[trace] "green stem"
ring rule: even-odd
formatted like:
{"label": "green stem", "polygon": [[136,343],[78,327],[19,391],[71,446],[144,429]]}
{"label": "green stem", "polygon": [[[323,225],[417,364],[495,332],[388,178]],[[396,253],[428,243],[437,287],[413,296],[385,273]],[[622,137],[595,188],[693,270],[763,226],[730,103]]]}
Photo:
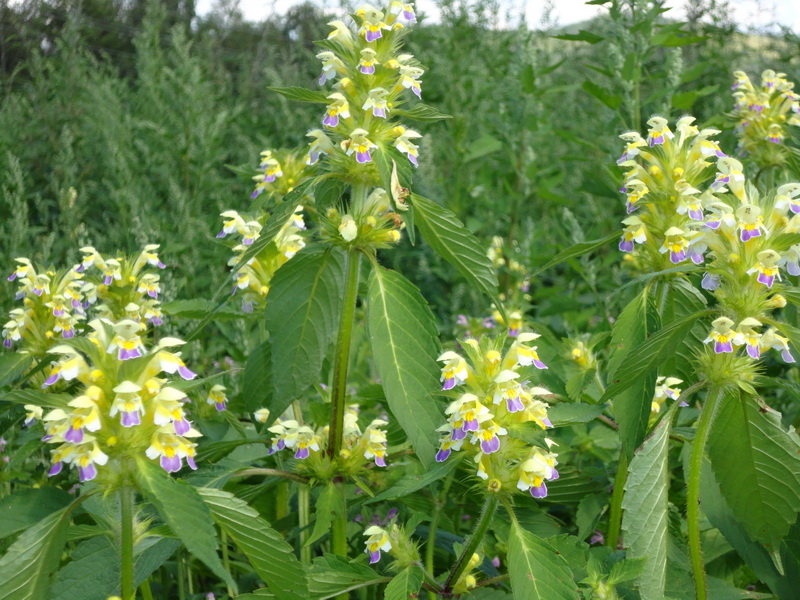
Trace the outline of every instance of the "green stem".
{"label": "green stem", "polygon": [[687,519],[689,543],[689,551],[694,579],[697,600],[707,600],[707,584],[701,547],[700,530],[700,493],[701,473],[705,447],[714,417],[722,395],[719,387],[711,387],[709,391],[698,421],[691,452],[687,488]]}
{"label": "green stem", "polygon": [[122,600],[134,600],[135,596],[135,592],[133,572],[134,568],[133,555],[134,542],[133,527],[133,496],[134,492],[132,488],[124,486],[119,489],[119,494],[121,526],[121,537],[120,541],[121,545],[121,594]]}
{"label": "green stem", "polygon": [[[223,564],[226,572],[230,573],[230,562],[228,545],[228,541],[227,534],[223,528],[221,531],[221,541]],[[229,598],[233,598],[234,594],[232,588],[227,584],[227,593]]]}
{"label": "green stem", "polygon": [[143,598],[143,600],[154,600],[154,598],[150,587],[149,580],[145,580],[139,587]]}
{"label": "green stem", "polygon": [[310,487],[301,484],[298,488],[298,522],[300,533],[299,539],[300,543],[300,558],[302,562],[307,564],[311,562],[311,546],[306,544],[310,534],[309,528],[310,522]]}
{"label": "green stem", "polygon": [[461,554],[453,566],[449,575],[443,586],[445,591],[450,591],[455,584],[466,569],[470,559],[475,552],[478,546],[482,540],[488,528],[497,509],[498,501],[496,495],[489,495],[486,499],[481,515],[472,534],[468,540]]}
{"label": "green stem", "polygon": [[176,575],[178,582],[178,594],[179,600],[186,600],[185,581],[185,571],[183,559],[183,553],[180,549],[176,555],[176,562],[177,566]]}
{"label": "green stem", "polygon": [[342,443],[343,427],[343,421],[345,410],[346,388],[350,354],[350,345],[355,314],[358,286],[360,259],[361,254],[354,250],[350,250],[346,255],[345,295],[337,339],[332,388],[332,401],[333,409],[331,421],[328,453],[332,459],[336,459],[339,455]]}
{"label": "green stem", "polygon": [[[344,484],[342,481],[337,481],[334,485],[336,486],[340,500],[340,507],[332,522],[331,539],[331,549],[334,554],[338,556],[347,557],[348,553],[347,526],[347,508]],[[337,596],[337,600],[348,600],[349,596],[346,592]]]}
{"label": "green stem", "polygon": [[627,480],[628,470],[628,458],[624,447],[620,453],[620,457],[616,474],[612,498],[609,521],[609,526],[606,543],[611,548],[615,550],[619,540],[621,528],[622,514],[622,504],[624,493],[624,487]]}
{"label": "green stem", "polygon": [[[436,499],[434,513],[432,517],[425,549],[425,569],[427,573],[434,573],[434,559],[436,535],[441,514],[447,498],[449,489],[454,477],[454,470],[446,478],[439,497]],[[430,590],[429,594],[430,600],[435,600],[436,594]]]}

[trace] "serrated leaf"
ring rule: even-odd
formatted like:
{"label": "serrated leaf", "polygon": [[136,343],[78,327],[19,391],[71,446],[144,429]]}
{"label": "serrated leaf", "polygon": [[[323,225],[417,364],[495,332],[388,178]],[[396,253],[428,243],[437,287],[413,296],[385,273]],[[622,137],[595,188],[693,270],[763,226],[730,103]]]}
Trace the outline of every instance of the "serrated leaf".
{"label": "serrated leaf", "polygon": [[432,463],[439,436],[435,430],[444,418],[441,410],[432,394],[438,391],[440,370],[436,360],[440,350],[435,320],[427,304],[417,288],[399,273],[384,269],[375,263],[368,282],[368,309],[367,314],[370,342],[377,370],[382,382],[390,409],[411,442],[420,461],[425,465]]}
{"label": "serrated leaf", "polygon": [[392,111],[393,115],[421,122],[434,122],[440,120],[449,119],[453,117],[450,115],[444,114],[433,107],[422,103],[418,103],[412,108],[407,110],[403,109],[396,109]]}
{"label": "serrated leaf", "polygon": [[160,516],[185,545],[189,552],[199,559],[218,577],[235,590],[236,583],[224,567],[217,553],[218,541],[209,510],[196,489],[182,482],[173,479],[157,465],[144,458],[137,461],[136,480],[142,493],[156,508]]}
{"label": "serrated leaf", "polygon": [[251,414],[259,409],[270,405],[273,392],[272,377],[272,366],[271,343],[267,340],[259,344],[248,356],[242,376],[242,391],[246,410]]}
{"label": "serrated leaf", "polygon": [[579,503],[576,514],[576,523],[578,526],[578,539],[583,540],[593,532],[598,521],[608,504],[608,497],[603,494],[593,494],[585,496]]}
{"label": "serrated leaf", "polygon": [[794,431],[787,432],[780,423],[780,414],[759,404],[755,399],[734,389],[725,396],[709,435],[708,454],[720,489],[728,505],[752,538],[764,544],[772,554],[779,550],[778,542],[795,522],[800,504],[800,440]]}
{"label": "serrated leaf", "polygon": [[305,248],[274,275],[265,313],[267,326],[269,330],[272,360],[272,400],[266,407],[277,417],[312,384],[319,383],[322,364],[329,347],[335,338],[343,300],[344,275],[346,256],[340,248],[326,248],[319,246],[310,246]]}
{"label": "serrated leaf", "polygon": [[27,369],[31,366],[34,361],[33,356],[29,354],[13,353],[9,353],[0,355],[0,387],[13,383],[22,376]]}
{"label": "serrated leaf", "polygon": [[393,578],[389,583],[386,588],[384,596],[384,600],[412,600],[418,598],[418,594],[423,580],[423,571],[418,567],[413,565],[407,567]]}
{"label": "serrated leaf", "polygon": [[40,390],[33,390],[26,389],[22,390],[17,390],[1,395],[0,400],[23,405],[30,404],[47,408],[65,408],[73,398],[71,395],[63,393],[50,393]]}
{"label": "serrated leaf", "polygon": [[406,475],[393,484],[391,487],[365,502],[365,504],[373,503],[390,499],[396,499],[405,496],[425,487],[430,484],[447,476],[450,472],[454,470],[463,459],[465,455],[461,454],[453,454],[447,461],[433,465],[423,473],[415,475]]}
{"label": "serrated leaf", "polygon": [[30,527],[52,513],[69,505],[74,500],[69,494],[57,488],[19,488],[0,500],[0,540],[12,534]]}
{"label": "serrated leaf", "polygon": [[347,558],[326,554],[322,557],[316,558],[308,572],[310,597],[314,600],[325,600],[350,591],[388,581],[390,578],[382,576],[367,566],[349,561]]}
{"label": "serrated leaf", "polygon": [[385,190],[391,195],[393,187],[392,182],[392,176],[393,170],[396,170],[397,179],[401,187],[407,188],[411,185],[413,178],[413,168],[409,160],[394,147],[384,144],[378,144],[373,153],[373,159],[381,179],[382,184]]}
{"label": "serrated leaf", "polygon": [[293,86],[295,87],[268,87],[268,89],[277,93],[290,100],[301,102],[328,104],[330,101],[327,96],[326,92],[310,90],[306,88]]}
{"label": "serrated leaf", "polygon": [[78,504],[76,502],[49,515],[32,527],[21,534],[0,560],[0,600],[40,600],[47,597],[47,591],[51,584],[51,574],[58,567],[68,528],[72,509]]}
{"label": "serrated leaf", "polygon": [[473,285],[488,296],[492,301],[499,305],[497,294],[498,283],[496,273],[481,244],[475,237],[450,210],[416,194],[412,194],[411,198],[415,211],[415,218],[417,226],[425,240],[435,252],[452,265]]}
{"label": "serrated leaf", "polygon": [[592,404],[563,402],[551,405],[548,411],[548,416],[554,427],[563,426],[573,424],[590,422],[602,413],[607,406],[602,404],[594,405]]}
{"label": "serrated leaf", "polygon": [[645,560],[641,573],[638,577],[639,590],[643,600],[658,600],[663,599],[666,579],[667,549],[669,472],[668,457],[671,418],[665,417],[630,463],[623,501],[623,539],[629,558],[640,558]]}
{"label": "serrated leaf", "polygon": [[[636,559],[628,558],[614,564],[609,574],[607,581],[608,585],[614,585],[635,579],[641,576],[646,562],[645,558],[640,558]],[[663,596],[658,597],[663,599]]]}
{"label": "serrated leaf", "polygon": [[247,503],[228,492],[210,488],[198,488],[196,492],[209,509],[214,519],[246,556],[255,571],[265,582],[272,593],[282,600],[299,600],[308,596],[308,582],[302,565],[295,556],[292,547],[251,507]]}
{"label": "serrated leaf", "polygon": [[342,495],[341,488],[329,482],[320,493],[315,503],[314,526],[313,530],[305,545],[310,545],[328,533],[334,518],[342,513],[344,506],[344,499]]}
{"label": "serrated leaf", "polygon": [[531,276],[535,276],[556,265],[569,259],[578,257],[598,249],[606,246],[611,242],[615,240],[620,236],[617,232],[604,238],[600,239],[576,244],[560,252],[554,257],[543,265],[535,269]]}
{"label": "serrated leaf", "polygon": [[508,549],[509,573],[513,596],[517,600],[573,600],[578,597],[578,592],[569,566],[562,556],[549,544],[522,528],[517,520],[512,520],[512,526],[510,530]]}

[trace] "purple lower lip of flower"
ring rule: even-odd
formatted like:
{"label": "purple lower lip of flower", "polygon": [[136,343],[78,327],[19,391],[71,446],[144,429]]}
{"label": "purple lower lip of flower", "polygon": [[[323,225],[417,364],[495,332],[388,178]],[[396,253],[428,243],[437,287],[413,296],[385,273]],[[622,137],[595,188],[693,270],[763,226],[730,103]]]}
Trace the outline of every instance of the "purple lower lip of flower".
{"label": "purple lower lip of flower", "polygon": [[690,253],[690,258],[693,263],[698,265],[703,263],[704,261],[704,255],[700,253],[692,253],[691,255]]}
{"label": "purple lower lip of flower", "polygon": [[380,456],[376,456],[374,461],[377,466],[382,467],[386,467],[385,459],[384,458]]}
{"label": "purple lower lip of flower", "polygon": [[508,334],[509,337],[515,338],[518,336],[519,332],[519,330],[515,328],[511,328],[513,329],[509,329]]}
{"label": "purple lower lip of flower", "polygon": [[80,301],[76,299],[73,299],[72,302],[72,307],[78,309],[82,307],[82,305]]}
{"label": "purple lower lip of flower", "polygon": [[421,88],[418,86],[414,86],[412,87],[412,91],[420,100],[421,98]]}
{"label": "purple lower lip of flower", "polygon": [[147,295],[152,298],[157,299],[158,294],[156,290],[148,290]]}
{"label": "purple lower lip of flower", "polygon": [[706,290],[711,291],[715,290],[719,287],[720,281],[719,277],[706,272],[701,282],[701,287]]}
{"label": "purple lower lip of flower", "polygon": [[300,448],[295,452],[294,457],[296,459],[302,460],[307,458],[310,454],[309,448],[305,447],[306,448]]}
{"label": "purple lower lip of flower", "polygon": [[382,37],[382,33],[380,29],[374,30],[367,29],[365,36],[366,42],[372,42]]}
{"label": "purple lower lip of flower", "polygon": [[703,212],[700,208],[695,210],[689,210],[688,213],[690,217],[691,218],[695,220],[703,220],[704,214],[703,216]]}
{"label": "purple lower lip of flower", "polygon": [[[260,195],[263,190],[263,188],[256,188],[252,193],[250,197],[251,199],[255,199],[256,198]],[[224,237],[224,235],[220,236],[219,234],[217,237]]]}
{"label": "purple lower lip of flower", "polygon": [[34,294],[35,294],[40,297],[41,297],[44,291],[42,288],[34,288]]}
{"label": "purple lower lip of flower", "polygon": [[372,564],[377,563],[380,559],[380,552],[381,551],[377,550],[369,553],[370,559],[370,564]]}
{"label": "purple lower lip of flower", "polygon": [[280,439],[277,443],[277,449],[279,450],[283,450],[285,447],[285,441],[282,439]]}
{"label": "purple lower lip of flower", "polygon": [[54,476],[58,474],[62,471],[63,465],[62,461],[57,461],[59,462],[54,463],[48,472],[48,477],[50,477]]}
{"label": "purple lower lip of flower", "polygon": [[356,154],[356,158],[358,163],[364,163],[371,162],[371,156],[369,150],[362,152],[357,152]]}
{"label": "purple lower lip of flower", "polygon": [[322,121],[323,125],[331,127],[335,127],[338,125],[339,119],[338,115],[332,115],[328,114]]}
{"label": "purple lower lip of flower", "polygon": [[623,236],[623,238],[620,242],[618,247],[620,251],[625,252],[632,252],[634,248],[634,242],[631,240],[626,240]]}
{"label": "purple lower lip of flower", "polygon": [[53,315],[56,316],[63,316],[65,313],[66,312],[62,309],[58,309],[54,308],[52,312]]}
{"label": "purple lower lip of flower", "polygon": [[187,463],[192,470],[197,470],[197,466],[195,461],[193,457],[191,456],[187,456],[186,461],[187,459]]}
{"label": "purple lower lip of flower", "polygon": [[649,144],[650,147],[664,143],[664,136],[662,135],[658,135],[651,138]]}
{"label": "purple lower lip of flower", "polygon": [[15,272],[8,276],[7,280],[10,282],[13,282],[16,278],[16,272]]}
{"label": "purple lower lip of flower", "polygon": [[792,363],[796,362],[795,359],[791,353],[788,349],[784,349],[781,354],[782,357],[784,361],[788,363]]}
{"label": "purple lower lip of flower", "polygon": [[97,475],[97,471],[93,463],[91,463],[85,467],[79,467],[79,478],[81,482],[89,481],[94,479]]}
{"label": "purple lower lip of flower", "polygon": [[443,390],[448,390],[452,389],[455,385],[455,379],[456,378],[450,377],[446,379],[445,380],[442,389]]}
{"label": "purple lower lip of flower", "polygon": [[141,424],[141,420],[140,415],[138,411],[134,410],[135,411],[123,411],[121,414],[121,425],[124,427],[131,427],[136,426]]}
{"label": "purple lower lip of flower", "polygon": [[112,276],[108,275],[107,274],[104,278],[104,285],[109,285],[111,284],[113,279]]}
{"label": "purple lower lip of flower", "polygon": [[547,427],[551,428],[553,427],[552,423],[549,419],[548,417],[543,417],[545,418],[541,419],[542,423]]}
{"label": "purple lower lip of flower", "polygon": [[225,402],[215,402],[215,407],[217,411],[221,412],[226,410],[226,406]]}
{"label": "purple lower lip of flower", "polygon": [[148,322],[154,326],[159,326],[163,324],[163,320],[158,317],[154,317],[148,320]]}
{"label": "purple lower lip of flower", "polygon": [[637,210],[638,208],[635,203],[627,202],[626,206],[627,214],[630,214]]}
{"label": "purple lower lip of flower", "polygon": [[479,428],[479,423],[477,419],[472,419],[467,421],[466,419],[463,427],[464,431],[477,431]]}
{"label": "purple lower lip of flower", "polygon": [[756,359],[760,359],[760,350],[757,344],[753,345],[749,344],[746,347],[747,353],[751,358]]}
{"label": "purple lower lip of flower", "polygon": [[402,14],[403,14],[403,18],[407,21],[412,22],[416,22],[416,17],[414,13],[410,11],[404,10]]}
{"label": "purple lower lip of flower", "polygon": [[670,259],[673,264],[677,264],[685,260],[686,256],[686,250],[682,250],[678,252],[670,251]]}
{"label": "purple lower lip of flower", "polygon": [[410,162],[416,167],[420,166],[419,165],[417,157],[410,152],[406,154]]}
{"label": "purple lower lip of flower", "polygon": [[757,276],[757,281],[765,285],[771,289],[775,279],[775,276],[769,276],[763,273],[759,273],[758,278]]}
{"label": "purple lower lip of flower", "polygon": [[454,441],[458,441],[465,438],[466,437],[466,433],[465,428],[462,427],[458,428],[454,428],[452,433],[451,438]]}
{"label": "purple lower lip of flower", "polygon": [[179,456],[175,455],[170,458],[165,455],[161,455],[160,464],[163,469],[169,473],[178,472],[181,468],[181,460]]}
{"label": "purple lower lip of flower", "polygon": [[512,398],[507,398],[507,408],[508,412],[512,413],[524,410],[524,405],[523,405],[519,396]]}
{"label": "purple lower lip of flower", "polygon": [[722,342],[717,341],[715,344],[715,353],[719,354],[722,353],[732,353],[733,351],[732,341]]}
{"label": "purple lower lip of flower", "polygon": [[552,474],[550,478],[550,480],[555,480],[559,479],[560,476],[558,471],[556,470],[558,469],[553,468],[552,470]]}
{"label": "purple lower lip of flower", "polygon": [[449,456],[452,450],[448,449],[440,449],[437,453],[435,458],[436,462],[444,462]]}
{"label": "purple lower lip of flower", "polygon": [[541,370],[544,369],[548,369],[548,368],[541,360],[535,359],[533,361],[533,365],[537,368]]}
{"label": "purple lower lip of flower", "polygon": [[276,175],[271,174],[265,176],[264,181],[271,183],[275,181],[276,179]]}
{"label": "purple lower lip of flower", "polygon": [[236,284],[234,284],[231,294],[232,296],[236,294],[238,287],[238,285]]}
{"label": "purple lower lip of flower", "polygon": [[253,241],[254,241],[253,238],[245,238],[242,240],[242,244],[245,245],[252,245]]}
{"label": "purple lower lip of flower", "polygon": [[53,373],[45,380],[42,386],[43,387],[49,386],[54,384],[58,381],[59,377],[59,373]]}
{"label": "purple lower lip of flower", "polygon": [[746,242],[753,238],[761,236],[761,231],[758,229],[749,229],[743,228],[740,234],[740,238],[742,242]]}
{"label": "purple lower lip of flower", "polygon": [[77,428],[69,427],[67,431],[64,435],[64,439],[69,442],[77,444],[82,442],[83,438],[83,432],[82,428]]}
{"label": "purple lower lip of flower", "polygon": [[198,376],[197,374],[189,369],[185,366],[180,366],[178,369],[178,373],[186,380],[191,380]]}
{"label": "purple lower lip of flower", "polygon": [[62,332],[62,337],[65,339],[69,339],[74,338],[75,334],[74,330],[70,329],[71,330],[66,330]]}
{"label": "purple lower lip of flower", "polygon": [[10,338],[6,338],[3,342],[4,347],[9,348],[13,347],[12,346],[12,341]]}
{"label": "purple lower lip of flower", "polygon": [[545,498],[547,495],[547,487],[544,481],[540,486],[532,487],[530,489],[530,493],[533,498]]}
{"label": "purple lower lip of flower", "polygon": [[789,274],[795,276],[800,275],[800,264],[797,262],[786,262],[786,269]]}
{"label": "purple lower lip of flower", "polygon": [[480,445],[481,449],[484,454],[490,454],[495,452],[499,450],[500,444],[499,438],[495,436],[489,440],[483,440]]}
{"label": "purple lower lip of flower", "polygon": [[373,66],[368,66],[364,65],[360,67],[360,72],[363,74],[371,75],[375,73],[375,67]]}
{"label": "purple lower lip of flower", "polygon": [[386,118],[386,111],[384,108],[380,108],[376,106],[377,107],[373,107],[373,116],[375,117],[382,118]]}

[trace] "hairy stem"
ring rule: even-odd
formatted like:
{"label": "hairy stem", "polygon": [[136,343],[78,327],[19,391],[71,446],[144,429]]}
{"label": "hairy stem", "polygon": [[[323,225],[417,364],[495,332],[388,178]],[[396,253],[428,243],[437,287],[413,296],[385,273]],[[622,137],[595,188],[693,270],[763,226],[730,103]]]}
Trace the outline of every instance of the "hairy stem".
{"label": "hairy stem", "polygon": [[[439,496],[435,501],[435,506],[434,513],[432,517],[425,549],[425,570],[429,573],[434,573],[434,556],[436,535],[441,514],[447,498],[447,494],[454,477],[454,470],[446,478]],[[430,600],[435,600],[435,594],[431,590],[429,593]]]}
{"label": "hairy stem", "polygon": [[[221,529],[221,543],[223,563],[226,572],[231,573],[230,564],[228,542],[228,538],[226,533],[224,529]],[[229,598],[233,598],[234,594],[232,588],[228,585],[226,585],[227,594]]]}
{"label": "hairy stem", "polygon": [[300,558],[302,562],[307,564],[311,562],[311,546],[306,544],[310,534],[309,528],[310,522],[310,488],[305,485],[298,486],[298,523],[300,531],[299,541],[300,543]]}
{"label": "hairy stem", "polygon": [[691,452],[687,488],[687,518],[690,560],[694,579],[697,600],[706,600],[708,592],[701,547],[700,530],[700,489],[702,464],[706,445],[713,420],[722,394],[720,389],[712,386],[709,391],[698,421]]}
{"label": "hairy stem", "polygon": [[606,543],[611,549],[616,549],[620,536],[622,516],[622,504],[624,493],[624,487],[627,480],[628,470],[628,458],[624,447],[621,451],[615,480],[610,511],[609,526]]}
{"label": "hairy stem", "polygon": [[134,517],[133,512],[134,489],[123,485],[119,490],[119,497],[121,517],[121,539],[120,537],[121,548],[120,552],[121,558],[121,594],[122,600],[135,600],[133,548],[134,548],[133,521]]}
{"label": "hairy stem", "polygon": [[467,541],[461,554],[453,566],[449,575],[443,586],[445,591],[449,591],[458,580],[466,569],[470,559],[482,540],[488,528],[497,509],[498,501],[496,496],[490,495],[486,499],[481,515],[476,524],[474,531]]}

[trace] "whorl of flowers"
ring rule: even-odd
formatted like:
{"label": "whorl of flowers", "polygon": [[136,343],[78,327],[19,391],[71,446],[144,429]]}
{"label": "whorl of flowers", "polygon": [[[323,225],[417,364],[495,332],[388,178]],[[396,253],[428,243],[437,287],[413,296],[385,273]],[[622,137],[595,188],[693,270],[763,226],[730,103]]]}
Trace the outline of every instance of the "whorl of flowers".
{"label": "whorl of flowers", "polygon": [[126,319],[158,327],[163,321],[159,300],[160,286],[159,270],[166,268],[157,255],[158,244],[150,244],[136,257],[118,256],[114,258],[104,257],[92,247],[80,248],[83,255],[82,261],[69,270],[59,271],[37,268],[27,257],[16,258],[17,267],[7,279],[19,286],[15,299],[23,300],[23,306],[12,310],[2,330],[4,347],[11,348],[17,342],[23,342],[22,350],[41,355],[60,339],[69,340],[82,331],[90,310],[96,316],[114,321]]}
{"label": "whorl of flowers", "polygon": [[[736,368],[743,374],[754,373],[746,361],[760,359],[762,351],[776,349],[786,362],[794,362],[786,338],[780,335],[770,312],[787,302],[779,293],[783,272],[789,275],[800,275],[800,245],[793,242],[800,229],[800,184],[788,183],[762,196],[753,186],[747,184],[741,162],[725,155],[711,138],[717,131],[708,129],[699,131],[692,124],[693,118],[687,116],[678,120],[674,134],[664,118],[654,117],[649,121],[650,129],[646,140],[634,131],[621,136],[628,144],[618,163],[627,170],[623,190],[626,194],[629,217],[622,221],[625,227],[619,246],[643,272],[655,272],[680,264],[706,265],[701,287],[715,294],[721,316],[714,321],[706,341],[710,346],[705,361],[710,364],[714,355],[735,355]],[[736,352],[739,345],[744,351],[741,356]]]}
{"label": "whorl of flowers", "polygon": [[444,390],[456,396],[446,410],[448,422],[437,429],[442,435],[436,460],[443,463],[453,451],[465,451],[472,455],[478,477],[485,481],[487,489],[493,493],[516,489],[529,492],[535,499],[547,496],[546,481],[558,478],[556,455],[549,451],[551,441],[544,437],[547,448],[533,446],[513,435],[513,430],[530,422],[542,430],[553,426],[547,416],[548,404],[538,398],[551,394],[547,389],[529,385],[525,374],[529,367],[546,370],[546,366],[539,358],[536,347],[529,344],[540,336],[522,331],[503,354],[503,338],[466,339],[462,346],[467,358],[450,350],[438,358],[443,363],[441,379]]}
{"label": "whorl of flowers", "polygon": [[[406,89],[421,99],[421,78],[424,71],[411,54],[400,53],[403,38],[408,29],[416,20],[412,4],[392,1],[384,12],[370,5],[362,5],[354,14],[358,30],[354,31],[341,21],[328,23],[333,29],[325,41],[318,43],[324,50],[317,55],[322,64],[319,85],[333,82],[325,113],[320,121],[325,129],[315,129],[307,133],[311,140],[306,160],[309,165],[316,163],[322,155],[326,156],[326,169],[344,174],[351,179],[380,181],[372,161],[375,148],[394,148],[416,167],[418,163],[418,146],[415,142],[422,135],[397,123],[393,113],[404,104]],[[354,163],[362,167],[354,170]]]}
{"label": "whorl of flowers", "polygon": [[107,481],[113,481],[124,460],[144,456],[159,463],[168,472],[180,471],[184,459],[193,470],[196,444],[190,440],[200,436],[188,420],[185,408],[189,398],[163,375],[178,375],[187,381],[197,376],[186,366],[179,354],[168,350],[185,343],[175,338],[164,338],[150,348],[146,348],[140,336],[143,325],[129,319],[114,323],[104,319],[97,319],[88,323],[92,330],[86,337],[88,344],[56,346],[49,351],[62,357],[49,368],[43,387],[57,390],[78,383],[74,397],[62,406],[45,413],[39,407],[29,406],[28,425],[40,417],[46,434],[42,440],[57,446],[51,451],[53,465],[49,472],[51,476],[59,474],[66,463],[79,471],[80,481],[89,481],[99,476]]}
{"label": "whorl of flowers", "polygon": [[[362,430],[358,422],[359,414],[357,405],[351,405],[346,408],[343,421],[342,447],[337,461],[340,471],[354,474],[366,468],[367,464],[372,462],[379,467],[386,467],[386,421],[380,418],[374,419]],[[277,419],[268,431],[273,434],[269,453],[272,454],[287,449],[292,452],[294,458],[305,462],[303,469],[318,473],[325,470],[325,451],[328,446],[328,426],[314,427],[299,422],[291,415]],[[268,418],[268,414],[257,419],[264,423]]]}
{"label": "whorl of flowers", "polygon": [[734,72],[735,81],[732,86],[734,101],[734,108],[732,116],[736,123],[736,132],[739,139],[739,152],[747,155],[761,167],[779,165],[785,161],[788,151],[784,143],[788,133],[787,127],[800,125],[800,95],[793,91],[794,83],[786,80],[784,73],[776,73],[772,70],[765,70],[762,74],[761,86],[758,88],[753,85],[747,74],[741,71]]}

